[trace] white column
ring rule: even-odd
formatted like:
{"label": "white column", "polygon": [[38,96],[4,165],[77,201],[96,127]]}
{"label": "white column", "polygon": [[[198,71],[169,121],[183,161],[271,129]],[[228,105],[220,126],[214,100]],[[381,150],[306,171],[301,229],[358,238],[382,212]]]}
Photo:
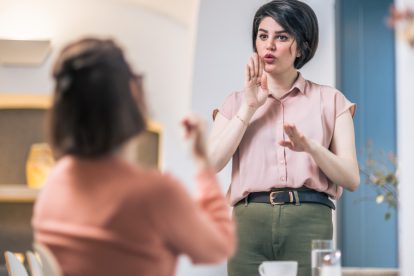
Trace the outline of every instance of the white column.
{"label": "white column", "polygon": [[[413,106],[414,102],[414,48],[410,48],[407,42],[396,39],[396,79],[397,101],[397,134],[400,175],[400,188],[399,193],[400,197],[399,216],[399,252],[401,275],[406,276],[414,275],[414,264],[413,260],[414,252],[414,219],[413,215],[414,205],[414,201],[411,196],[414,195],[414,187],[413,183],[414,177],[414,129],[412,121],[414,117],[414,110]],[[397,6],[401,8],[409,6],[414,9],[414,0],[396,0]]]}

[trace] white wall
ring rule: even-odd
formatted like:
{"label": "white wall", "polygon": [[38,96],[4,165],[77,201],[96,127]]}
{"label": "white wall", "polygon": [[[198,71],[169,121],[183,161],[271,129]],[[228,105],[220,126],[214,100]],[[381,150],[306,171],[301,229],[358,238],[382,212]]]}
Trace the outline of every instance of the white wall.
{"label": "white wall", "polygon": [[50,69],[61,47],[69,41],[88,35],[115,38],[125,49],[134,68],[145,75],[146,98],[149,103],[152,118],[165,126],[164,155],[164,164],[167,169],[177,171],[180,176],[189,180],[187,156],[183,155],[180,147],[181,137],[179,122],[183,115],[189,111],[190,103],[190,92],[192,60],[193,29],[170,18],[142,8],[138,5],[119,1],[41,0],[37,1],[21,0],[0,0],[0,38],[50,38],[52,42],[53,52],[43,65],[36,67],[5,67],[0,65],[0,93],[50,93],[53,89],[50,77]]}
{"label": "white wall", "polygon": [[[146,96],[153,119],[161,123],[164,127],[164,169],[171,171],[186,183],[188,188],[192,189],[194,185],[192,167],[188,154],[184,153],[185,148],[182,144],[181,133],[179,123],[183,115],[189,111],[190,107],[191,79],[193,44],[193,34],[196,24],[186,25],[170,16],[147,9],[130,1],[76,0],[40,0],[36,1],[24,0],[0,0],[0,38],[20,39],[31,38],[50,38],[52,42],[52,53],[43,65],[35,67],[7,67],[0,65],[0,93],[50,94],[53,88],[50,76],[51,67],[60,49],[69,41],[88,35],[115,38],[124,48],[134,68],[145,75]],[[180,275],[198,275],[191,270],[192,266],[188,265],[180,271]],[[197,10],[189,11],[195,14]],[[198,8],[194,4],[190,7]]]}
{"label": "white wall", "polygon": [[[401,276],[409,276],[414,275],[414,264],[413,260],[414,252],[414,221],[413,217],[414,203],[412,196],[414,193],[414,184],[413,186],[414,172],[413,168],[414,160],[414,130],[412,120],[414,117],[414,108],[413,110],[414,96],[413,90],[414,84],[413,78],[414,70],[414,48],[410,48],[407,42],[396,39],[396,74],[397,96],[397,130],[399,165],[400,172],[399,209],[399,244],[400,252],[399,256],[400,260]],[[414,10],[414,0],[396,0],[397,6],[401,8],[409,6]]]}
{"label": "white wall", "polygon": [[[249,57],[252,53],[251,30],[252,20],[257,8],[269,1],[259,0],[255,1],[247,0],[201,0],[198,22],[193,78],[192,109],[206,118],[211,122],[211,111],[220,106],[229,93],[243,89],[244,77],[244,67]],[[303,67],[301,71],[305,78],[322,84],[335,85],[335,39],[334,0],[305,0],[314,10],[318,17],[320,28],[320,41],[318,50],[313,60]],[[231,165],[229,165],[219,174],[224,190],[226,190],[230,182]],[[210,273],[204,275],[225,275],[226,268],[223,264],[221,268],[217,267],[214,274]]]}

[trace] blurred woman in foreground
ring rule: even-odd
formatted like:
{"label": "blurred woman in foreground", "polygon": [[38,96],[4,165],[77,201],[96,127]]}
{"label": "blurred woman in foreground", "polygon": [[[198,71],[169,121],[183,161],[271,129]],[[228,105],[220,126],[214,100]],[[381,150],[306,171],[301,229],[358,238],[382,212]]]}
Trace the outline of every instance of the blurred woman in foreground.
{"label": "blurred woman in foreground", "polygon": [[195,202],[174,177],[129,163],[121,157],[121,152],[126,143],[145,129],[145,111],[141,86],[125,59],[122,51],[113,41],[89,38],[72,43],[63,49],[54,67],[55,92],[51,114],[50,135],[55,154],[59,157],[57,164],[48,178],[35,206],[33,221],[35,241],[44,244],[54,253],[65,275],[174,275],[178,255],[185,254],[195,263],[213,263],[223,261],[233,253],[235,245],[234,226],[230,218],[227,205],[206,155],[202,126],[196,118],[186,118],[183,123],[187,138],[193,143],[192,152],[198,168],[197,179],[199,198]]}

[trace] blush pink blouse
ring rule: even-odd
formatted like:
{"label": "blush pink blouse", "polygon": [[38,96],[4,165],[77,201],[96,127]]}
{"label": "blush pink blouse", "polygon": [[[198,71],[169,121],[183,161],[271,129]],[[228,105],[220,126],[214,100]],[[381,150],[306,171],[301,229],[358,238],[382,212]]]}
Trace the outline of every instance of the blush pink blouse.
{"label": "blush pink blouse", "polygon": [[[356,105],[350,102],[341,92],[331,87],[317,84],[304,79],[300,74],[289,92],[280,99],[269,96],[264,105],[259,108],[253,116],[236,152],[233,156],[232,163],[232,178],[228,193],[229,202],[232,206],[251,192],[268,191],[274,188],[281,188],[285,187],[298,188],[303,186],[326,193],[334,199],[338,199],[342,193],[342,187],[332,183],[319,168],[311,156],[304,152],[295,152],[278,144],[282,139],[288,139],[284,132],[283,125],[287,123],[293,123],[305,136],[318,142],[325,147],[329,149],[332,140],[336,118],[349,110],[353,117]],[[243,100],[243,92],[236,92],[229,95],[219,111],[225,118],[230,119],[235,116]]]}

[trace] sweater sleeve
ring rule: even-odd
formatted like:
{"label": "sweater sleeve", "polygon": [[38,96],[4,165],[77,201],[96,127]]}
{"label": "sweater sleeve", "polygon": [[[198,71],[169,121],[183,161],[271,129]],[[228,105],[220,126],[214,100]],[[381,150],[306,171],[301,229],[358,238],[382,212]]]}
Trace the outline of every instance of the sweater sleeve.
{"label": "sweater sleeve", "polygon": [[197,176],[198,196],[198,200],[193,200],[178,181],[169,176],[167,178],[167,184],[162,197],[166,199],[161,205],[164,220],[162,224],[161,230],[167,244],[172,250],[178,254],[185,254],[195,263],[214,263],[223,261],[234,253],[235,243],[234,224],[230,217],[230,213],[224,196],[221,192],[214,172],[210,170],[200,172]]}

